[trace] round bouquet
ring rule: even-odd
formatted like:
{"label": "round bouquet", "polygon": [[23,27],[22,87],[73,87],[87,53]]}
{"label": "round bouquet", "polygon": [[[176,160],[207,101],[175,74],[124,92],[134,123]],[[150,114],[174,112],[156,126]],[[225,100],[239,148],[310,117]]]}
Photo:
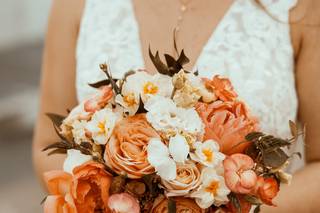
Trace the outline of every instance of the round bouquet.
{"label": "round bouquet", "polygon": [[165,63],[161,61],[158,52],[154,55],[149,49],[150,57],[159,73],[152,75],[143,70],[127,72],[122,79],[114,79],[106,64],[99,65],[101,69],[106,75],[106,79],[89,85],[97,89],[95,94],[72,110],[67,117],[48,113],[61,140],[47,147],[43,151],[50,150],[48,154],[67,153],[62,171],[50,171],[44,174],[50,195],[44,200],[44,212],[80,212],[104,212],[130,213],[149,212],[155,213],[170,212],[188,212],[192,213],[203,212],[247,212],[254,207],[257,212],[262,204],[275,205],[272,201],[277,194],[281,182],[289,183],[291,176],[283,171],[288,162],[289,157],[282,149],[291,145],[298,135],[294,122],[290,122],[293,137],[289,139],[282,139],[259,131],[259,121],[251,115],[246,104],[239,99],[229,79],[217,75],[210,79],[199,77],[197,72],[189,72],[182,67],[189,62],[183,51],[175,58],[166,54]]}

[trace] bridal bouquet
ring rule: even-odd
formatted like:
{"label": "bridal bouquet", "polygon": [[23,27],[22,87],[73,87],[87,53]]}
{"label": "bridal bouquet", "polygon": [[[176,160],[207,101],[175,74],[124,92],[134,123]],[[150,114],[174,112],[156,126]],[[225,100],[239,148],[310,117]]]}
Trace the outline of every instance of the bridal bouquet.
{"label": "bridal bouquet", "polygon": [[189,61],[182,50],[177,59],[169,55],[165,55],[166,63],[162,62],[158,53],[154,54],[149,50],[151,59],[159,73],[152,75],[142,70],[127,72],[122,79],[113,79],[106,63],[99,66],[106,75],[106,79],[89,85],[97,89],[96,94],[81,103],[65,117],[54,114],[48,114],[52,121],[61,141],[46,147],[44,151],[50,150],[49,154],[67,153],[62,171],[50,171],[44,174],[50,195],[44,200],[44,211],[49,213],[79,213],[102,212],[133,213],[146,212],[159,213],[188,212],[192,213],[205,212],[248,212],[253,206],[258,213],[261,204],[274,205],[273,199],[279,191],[280,183],[290,183],[291,176],[283,171],[290,158],[283,150],[294,142],[300,134],[294,123],[290,122],[292,138],[283,139],[268,135],[259,131],[259,121],[251,115],[245,103],[238,99],[229,79],[214,75],[212,79],[200,78],[197,73],[189,72],[182,67]]}

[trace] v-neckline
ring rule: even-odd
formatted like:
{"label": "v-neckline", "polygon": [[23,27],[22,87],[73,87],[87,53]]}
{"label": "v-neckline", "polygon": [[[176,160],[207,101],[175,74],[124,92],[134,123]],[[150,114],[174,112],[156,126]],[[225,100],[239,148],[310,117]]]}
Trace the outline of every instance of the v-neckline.
{"label": "v-neckline", "polygon": [[[195,62],[193,65],[191,70],[195,71],[204,54],[204,50],[208,47],[211,42],[214,42],[216,35],[219,31],[220,29],[223,25],[225,21],[230,15],[233,9],[239,0],[233,0],[233,1],[227,8],[224,14],[220,18],[218,22],[212,31],[206,42],[204,44],[199,54],[195,60]],[[142,43],[140,31],[140,27],[137,18],[134,4],[132,0],[128,0],[131,8],[133,22],[134,22],[137,29],[136,32],[138,33],[137,37],[139,49],[140,54],[142,58],[142,62],[143,68],[146,68],[146,63],[144,57],[144,53],[142,49]]]}

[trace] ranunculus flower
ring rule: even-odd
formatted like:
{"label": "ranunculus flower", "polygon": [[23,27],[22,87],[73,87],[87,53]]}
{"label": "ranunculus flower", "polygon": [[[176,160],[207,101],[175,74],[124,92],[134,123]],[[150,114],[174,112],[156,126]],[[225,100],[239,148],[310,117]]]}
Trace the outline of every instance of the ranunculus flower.
{"label": "ranunculus flower", "polygon": [[92,137],[92,138],[97,144],[101,144],[103,145],[107,143],[109,139],[112,134],[115,124],[118,118],[117,114],[112,111],[111,109],[106,108],[99,111],[96,111],[93,115],[91,119],[87,124],[87,130],[91,133]]}
{"label": "ranunculus flower", "polygon": [[247,134],[257,130],[257,120],[250,116],[248,111],[244,103],[239,101],[231,102],[227,102],[217,101],[210,104],[203,103],[199,103],[196,108],[196,109],[205,125],[205,132],[204,139],[207,140],[212,139],[219,143],[220,147],[220,151],[225,154],[230,155],[234,153],[242,153],[248,146],[250,142],[245,142],[245,137]]}
{"label": "ranunculus flower", "polygon": [[107,164],[112,168],[119,174],[126,174],[130,178],[135,179],[154,172],[154,168],[150,164],[147,159],[147,147],[151,138],[161,138],[158,134],[149,124],[146,119],[145,114],[137,114],[137,115],[126,118],[118,122],[115,127],[110,141],[106,144],[104,157]]}
{"label": "ranunculus flower", "polygon": [[204,83],[207,89],[208,89],[214,92],[214,93],[220,100],[225,101],[232,101],[236,99],[238,95],[236,93],[229,79],[227,78],[223,78],[217,75],[218,76],[214,76],[212,80],[205,78],[203,78]]}
{"label": "ranunculus flower", "polygon": [[265,204],[273,206],[276,206],[272,201],[277,195],[280,189],[279,190],[279,185],[277,181],[273,178],[272,177],[266,178],[259,176],[258,179],[255,190],[254,194],[256,194]]}
{"label": "ranunculus flower", "polygon": [[165,189],[167,197],[176,196],[182,196],[186,195],[197,188],[200,185],[201,181],[201,174],[199,170],[195,164],[191,161],[187,161],[186,163],[178,163],[177,165],[176,178],[173,180],[167,181],[162,179],[162,184]]}
{"label": "ranunculus flower", "polygon": [[78,213],[82,213],[95,212],[95,210],[101,210],[104,212],[109,212],[108,205],[109,194],[109,190],[111,183],[112,179],[112,175],[105,171],[104,165],[91,161],[73,169],[73,178],[71,186],[71,193],[78,211]]}
{"label": "ranunculus flower", "polygon": [[140,207],[138,201],[128,193],[122,193],[120,194],[113,194],[113,195],[109,197],[108,204],[110,210],[114,213],[140,213]]}
{"label": "ranunculus flower", "polygon": [[77,210],[75,206],[74,201],[70,193],[70,187],[72,180],[72,175],[62,171],[49,171],[44,174],[44,179],[46,183],[48,191],[49,191],[50,195],[48,196],[47,197],[43,207],[45,213],[77,213]]}
{"label": "ranunculus flower", "polygon": [[249,156],[242,154],[233,154],[233,155],[226,157],[226,158],[223,163],[225,172],[224,173],[226,184],[231,191],[237,193],[243,194],[247,194],[251,192],[255,187],[257,182],[257,177],[256,173],[252,170],[254,166],[254,161]]}
{"label": "ranunculus flower", "polygon": [[[176,206],[176,213],[186,213],[184,212],[193,213],[203,213],[206,211],[199,207],[193,199],[182,197],[172,197],[174,198],[169,198],[171,199],[175,202]],[[151,213],[163,213],[168,212],[168,199],[164,197],[158,197],[155,202],[153,207],[151,211]]]}
{"label": "ranunculus flower", "polygon": [[111,86],[104,86],[99,89],[98,93],[96,93],[93,97],[89,99],[84,102],[84,108],[86,112],[90,112],[93,113],[101,109],[106,106],[106,105],[113,96],[113,91]]}
{"label": "ranunculus flower", "polygon": [[202,208],[204,209],[208,208],[212,205],[219,206],[225,204],[229,201],[228,197],[227,197],[230,192],[225,183],[224,177],[217,173],[219,169],[207,167],[205,167],[201,172],[201,184],[199,188],[194,192],[191,195],[192,198],[195,198],[196,203]]}

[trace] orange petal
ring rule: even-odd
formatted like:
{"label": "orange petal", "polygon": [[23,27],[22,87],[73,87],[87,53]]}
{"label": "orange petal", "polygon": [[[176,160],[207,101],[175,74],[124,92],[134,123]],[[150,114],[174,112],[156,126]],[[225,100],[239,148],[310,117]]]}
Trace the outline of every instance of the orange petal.
{"label": "orange petal", "polygon": [[63,171],[62,171],[55,170],[51,171],[44,173],[44,179],[46,183],[49,193],[53,195],[63,195],[63,196],[70,191],[70,188],[72,179],[72,175]]}
{"label": "orange petal", "polygon": [[65,202],[63,197],[59,195],[52,195],[47,197],[45,202],[43,206],[44,212],[45,213],[63,213],[63,209],[62,209],[64,202]]}

